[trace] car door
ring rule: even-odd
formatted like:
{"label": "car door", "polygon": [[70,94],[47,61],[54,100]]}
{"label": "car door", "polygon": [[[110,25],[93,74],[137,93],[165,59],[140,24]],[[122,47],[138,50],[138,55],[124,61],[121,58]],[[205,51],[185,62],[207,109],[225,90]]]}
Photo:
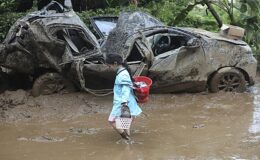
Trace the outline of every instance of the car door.
{"label": "car door", "polygon": [[153,57],[151,49],[150,49],[146,43],[146,39],[142,37],[140,37],[136,39],[131,48],[129,54],[126,54],[127,58],[126,58],[128,65],[130,68],[133,74],[133,76],[137,76],[142,75],[146,76],[148,73],[148,68],[149,68],[151,64],[151,60]]}
{"label": "car door", "polygon": [[[91,63],[86,62],[84,65],[84,77],[88,77],[86,79],[86,87],[93,89],[105,89],[112,88],[115,79],[116,73],[116,69],[111,68],[105,64],[103,63],[95,63],[91,62]],[[134,41],[132,43],[131,47],[129,47],[129,53],[125,59],[126,60],[129,67],[133,76],[143,75],[147,75],[148,73],[148,68],[150,65],[151,60],[150,60],[149,56],[151,56],[151,51],[150,51],[142,40],[142,36]]]}
{"label": "car door", "polygon": [[[150,52],[140,39],[137,39],[132,45],[130,48],[129,54],[128,55],[125,59],[131,71],[133,76],[142,75],[147,75],[150,59],[146,58],[148,57],[152,54]],[[100,77],[95,79],[99,79],[101,78],[106,79],[110,81],[113,81],[115,77],[115,74],[116,70],[113,70],[103,63],[87,63],[87,61],[84,65],[84,70],[88,75],[90,74],[93,76],[87,76],[90,77]]]}
{"label": "car door", "polygon": [[[153,90],[156,92],[174,92],[183,91],[191,89],[195,86],[201,81],[206,82],[201,78],[203,74],[203,69],[205,61],[205,56],[204,52],[199,43],[194,43],[200,39],[180,34],[172,33],[170,31],[166,33],[157,33],[149,36],[147,40],[151,42],[153,52],[155,57],[149,70],[149,75],[153,80]],[[159,49],[153,47],[157,47],[160,46]],[[161,44],[155,44],[157,43],[163,43]]]}

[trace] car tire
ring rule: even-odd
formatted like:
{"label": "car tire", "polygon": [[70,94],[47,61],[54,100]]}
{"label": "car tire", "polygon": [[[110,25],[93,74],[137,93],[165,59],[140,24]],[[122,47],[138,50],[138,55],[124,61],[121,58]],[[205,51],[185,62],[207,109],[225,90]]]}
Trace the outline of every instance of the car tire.
{"label": "car tire", "polygon": [[9,78],[7,74],[3,72],[0,72],[0,93],[2,93],[9,88]]}
{"label": "car tire", "polygon": [[57,73],[45,73],[37,78],[34,82],[32,89],[32,95],[35,97],[42,95],[47,95],[55,93],[57,93],[63,90],[70,91],[74,91],[75,89],[72,83],[67,80],[61,75]]}
{"label": "car tire", "polygon": [[211,92],[215,93],[216,92],[222,91],[231,92],[244,92],[246,89],[246,82],[243,73],[242,73],[238,70],[234,68],[228,68],[219,71],[212,77],[209,88]]}

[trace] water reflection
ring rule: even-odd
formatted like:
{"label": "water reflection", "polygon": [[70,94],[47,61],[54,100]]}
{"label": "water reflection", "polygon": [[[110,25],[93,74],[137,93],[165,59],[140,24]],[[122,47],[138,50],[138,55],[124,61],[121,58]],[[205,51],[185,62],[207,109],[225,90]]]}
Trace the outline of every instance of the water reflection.
{"label": "water reflection", "polygon": [[260,133],[260,95],[255,95],[254,98],[254,108],[252,120],[251,126],[249,128],[249,132],[253,134],[255,134]]}
{"label": "water reflection", "polygon": [[[98,106],[110,106],[112,97],[104,98],[89,96],[89,104],[93,102],[97,106],[89,109],[104,110],[104,113],[86,114],[82,116],[66,118],[66,121],[62,121],[63,116],[58,117],[57,120],[48,119],[46,122],[42,123],[44,118],[39,117],[39,122],[35,121],[26,123],[22,122],[8,125],[4,124],[0,125],[0,160],[4,159],[21,160],[34,159],[43,160],[50,159],[50,155],[55,159],[72,160],[70,159],[95,160],[111,159],[118,160],[140,160],[147,159],[151,160],[190,159],[260,159],[259,151],[260,147],[260,79],[258,83],[250,89],[249,93],[222,93],[210,94],[206,93],[188,94],[151,95],[150,103],[141,105],[145,115],[136,120],[132,129],[133,141],[125,141],[120,138],[107,123],[108,107],[103,108]],[[83,99],[74,95],[75,99],[81,101]],[[60,111],[67,114],[67,110],[58,110]],[[38,111],[45,108],[34,108]],[[60,114],[50,114],[50,117],[56,115]],[[56,142],[54,143],[45,143],[47,142]]]}

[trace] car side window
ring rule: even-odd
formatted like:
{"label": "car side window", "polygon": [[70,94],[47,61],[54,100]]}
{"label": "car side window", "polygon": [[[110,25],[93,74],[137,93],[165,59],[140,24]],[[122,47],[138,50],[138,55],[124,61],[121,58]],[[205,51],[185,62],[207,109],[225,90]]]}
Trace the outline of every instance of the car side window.
{"label": "car side window", "polygon": [[184,36],[180,35],[164,33],[161,33],[153,35],[149,37],[148,38],[148,42],[149,42],[151,47],[155,57],[161,54],[181,47],[181,46],[185,46],[187,43]]}
{"label": "car side window", "polygon": [[59,3],[58,3],[54,1],[50,4],[48,5],[47,5],[45,9],[47,12],[54,13],[63,13],[64,11],[63,5],[62,7]]}
{"label": "car side window", "polygon": [[84,32],[79,29],[74,29],[69,28],[65,29],[61,29],[55,31],[53,35],[56,39],[63,41],[69,46],[71,50],[73,55],[75,56],[84,54],[90,51],[94,50],[95,47],[94,46],[87,38],[84,33]]}

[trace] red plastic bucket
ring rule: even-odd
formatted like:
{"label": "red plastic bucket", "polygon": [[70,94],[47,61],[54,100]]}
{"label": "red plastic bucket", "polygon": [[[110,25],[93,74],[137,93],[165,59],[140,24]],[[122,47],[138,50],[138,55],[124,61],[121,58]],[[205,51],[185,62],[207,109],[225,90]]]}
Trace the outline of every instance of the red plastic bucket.
{"label": "red plastic bucket", "polygon": [[152,81],[149,77],[141,76],[135,76],[137,77],[133,77],[133,78],[136,84],[136,82],[143,82],[147,85],[143,87],[134,86],[134,90],[136,98],[138,102],[139,103],[143,103],[147,102],[149,98],[149,94],[150,86],[152,85]]}

